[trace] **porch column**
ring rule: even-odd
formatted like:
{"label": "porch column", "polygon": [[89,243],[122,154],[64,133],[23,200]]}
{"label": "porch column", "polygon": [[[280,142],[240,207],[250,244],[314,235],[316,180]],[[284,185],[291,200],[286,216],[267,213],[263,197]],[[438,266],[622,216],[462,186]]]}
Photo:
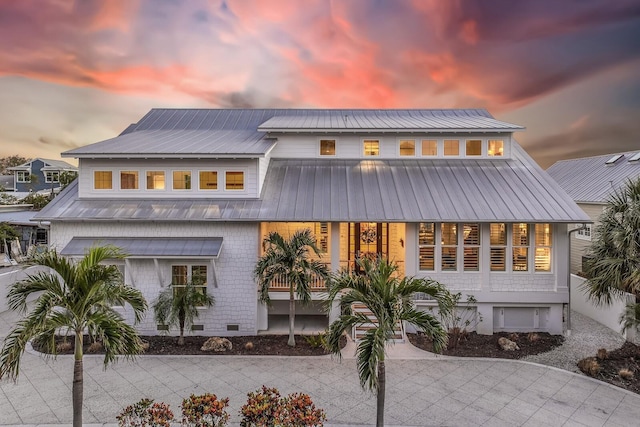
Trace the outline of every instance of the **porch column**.
{"label": "porch column", "polygon": [[[331,235],[330,242],[331,266],[331,272],[337,272],[340,268],[340,222],[330,222],[330,231]],[[337,299],[332,302],[331,309],[329,313],[329,322],[330,324],[338,318],[340,314],[340,307]]]}
{"label": "porch column", "polygon": [[418,271],[417,265],[418,253],[418,243],[417,239],[418,231],[418,223],[406,223],[405,228],[405,276],[415,276]]}

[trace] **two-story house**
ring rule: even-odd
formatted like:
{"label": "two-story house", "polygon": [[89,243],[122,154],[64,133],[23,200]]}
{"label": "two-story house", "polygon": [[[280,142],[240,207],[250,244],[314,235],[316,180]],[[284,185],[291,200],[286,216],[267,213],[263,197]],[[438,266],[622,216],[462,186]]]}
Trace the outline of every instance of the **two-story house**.
{"label": "two-story house", "polygon": [[[216,297],[216,306],[201,313],[199,333],[210,335],[250,335],[269,328],[270,316],[286,313],[287,293],[277,284],[272,290],[273,306],[259,304],[253,272],[265,236],[272,230],[287,234],[299,228],[311,228],[323,253],[322,259],[334,271],[342,267],[353,268],[356,257],[382,255],[398,263],[402,274],[436,279],[455,291],[474,295],[482,319],[477,332],[512,331],[546,331],[556,334],[563,332],[563,315],[567,302],[567,224],[588,220],[587,216],[526,153],[512,136],[523,127],[497,120],[483,110],[154,109],[115,138],[65,152],[63,156],[79,159],[79,179],[37,215],[37,219],[50,221],[50,243],[64,255],[80,257],[91,244],[113,243],[130,253],[122,265],[126,282],[142,290],[151,302],[166,286],[180,286],[195,277],[205,278],[204,288]],[[143,333],[155,333],[158,327],[149,314],[139,328]],[[315,283],[314,301],[322,299],[323,283]],[[320,315],[319,306],[311,306],[300,315]],[[426,309],[431,304],[417,296],[416,304]]]}
{"label": "two-story house", "polygon": [[14,183],[13,192],[24,193],[44,191],[57,191],[61,187],[59,178],[61,173],[66,172],[77,172],[77,168],[69,163],[59,160],[54,160],[37,158],[17,166],[8,168],[14,175]]}
{"label": "two-story house", "polygon": [[571,235],[571,272],[575,273],[584,271],[585,256],[591,244],[595,229],[599,223],[599,218],[606,206],[609,196],[621,188],[630,180],[640,179],[640,151],[626,152],[563,160],[554,163],[547,171],[589,217],[593,224],[586,224],[579,230]]}

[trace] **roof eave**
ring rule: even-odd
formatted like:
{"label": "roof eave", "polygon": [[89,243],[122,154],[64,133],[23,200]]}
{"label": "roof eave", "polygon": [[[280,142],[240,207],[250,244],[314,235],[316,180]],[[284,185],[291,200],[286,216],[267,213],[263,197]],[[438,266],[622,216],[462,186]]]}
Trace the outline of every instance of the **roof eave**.
{"label": "roof eave", "polygon": [[[63,157],[82,159],[139,159],[201,159],[204,157],[217,158],[239,158],[252,159],[265,157],[266,153],[265,152],[257,153],[188,153],[184,154],[144,153],[134,153],[130,154],[126,153],[69,153],[65,152],[60,155]],[[267,151],[270,151],[272,147]]]}
{"label": "roof eave", "polygon": [[259,127],[258,131],[274,133],[317,133],[315,132],[330,133],[334,132],[343,133],[356,133],[361,132],[384,133],[414,133],[437,132],[443,133],[450,132],[456,133],[459,132],[476,133],[480,132],[485,133],[511,133],[517,131],[525,130],[525,127],[495,128],[299,128]]}

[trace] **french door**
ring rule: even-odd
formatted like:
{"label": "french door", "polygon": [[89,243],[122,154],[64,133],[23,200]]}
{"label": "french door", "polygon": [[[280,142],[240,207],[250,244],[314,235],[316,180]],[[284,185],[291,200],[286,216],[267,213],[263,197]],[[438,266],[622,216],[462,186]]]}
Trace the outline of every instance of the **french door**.
{"label": "french door", "polygon": [[389,231],[388,223],[380,223],[363,222],[359,223],[349,223],[349,257],[350,265],[354,265],[354,270],[359,273],[360,269],[355,260],[360,257],[366,257],[373,260],[379,257],[388,258],[388,229]]}

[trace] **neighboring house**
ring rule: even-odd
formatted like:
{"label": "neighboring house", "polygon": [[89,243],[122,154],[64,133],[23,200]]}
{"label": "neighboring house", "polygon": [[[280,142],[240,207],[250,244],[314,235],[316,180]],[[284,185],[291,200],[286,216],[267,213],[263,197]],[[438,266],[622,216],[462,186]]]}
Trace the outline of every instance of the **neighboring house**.
{"label": "neighboring house", "polygon": [[[595,228],[607,202],[609,195],[624,186],[628,180],[634,180],[640,178],[640,150],[628,152],[609,154],[597,156],[564,160],[554,163],[547,171],[588,216],[593,224],[585,224],[585,228],[572,234],[571,241],[571,272],[576,273],[584,270],[583,265],[587,248],[590,246]],[[575,227],[579,227],[583,224],[575,224]]]}
{"label": "neighboring house", "polygon": [[8,170],[13,172],[15,177],[14,182],[13,191],[24,193],[41,191],[45,190],[57,192],[60,187],[59,177],[62,172],[77,172],[78,168],[64,161],[37,158],[18,166],[8,168]]}
{"label": "neighboring house", "polygon": [[[125,249],[130,255],[121,265],[126,282],[142,290],[150,302],[167,286],[180,286],[195,278],[204,278],[203,289],[216,297],[215,307],[202,311],[197,328],[204,335],[250,335],[269,328],[269,317],[288,313],[286,285],[273,286],[273,307],[260,304],[253,272],[266,235],[273,230],[289,236],[295,229],[312,228],[329,269],[354,268],[355,257],[383,255],[398,263],[402,274],[437,279],[454,291],[475,295],[482,319],[477,332],[489,334],[495,331],[548,331],[557,335],[563,332],[563,311],[568,301],[567,278],[568,225],[589,219],[512,137],[522,127],[496,120],[486,110],[454,110],[154,109],[115,138],[65,152],[62,156],[79,158],[79,178],[34,217],[51,222],[50,244],[68,256],[81,257],[90,245],[112,243]],[[156,333],[157,327],[150,313],[139,327],[142,333]],[[301,316],[322,314],[318,304],[296,312]],[[313,298],[318,303],[323,296],[323,283],[315,283]],[[433,303],[417,294],[415,303],[426,309]]]}
{"label": "neighboring house", "polygon": [[3,256],[3,261],[0,265],[7,264],[7,259],[12,259],[20,261],[33,250],[37,247],[47,248],[48,242],[49,223],[45,221],[33,222],[32,219],[37,212],[32,209],[32,205],[24,204],[19,205],[0,205],[0,223],[7,223],[17,231],[20,236],[16,242],[0,242],[0,253],[8,255],[8,258]]}
{"label": "neighboring house", "polygon": [[12,173],[11,175],[0,175],[0,191],[14,192],[14,185],[15,177]]}

